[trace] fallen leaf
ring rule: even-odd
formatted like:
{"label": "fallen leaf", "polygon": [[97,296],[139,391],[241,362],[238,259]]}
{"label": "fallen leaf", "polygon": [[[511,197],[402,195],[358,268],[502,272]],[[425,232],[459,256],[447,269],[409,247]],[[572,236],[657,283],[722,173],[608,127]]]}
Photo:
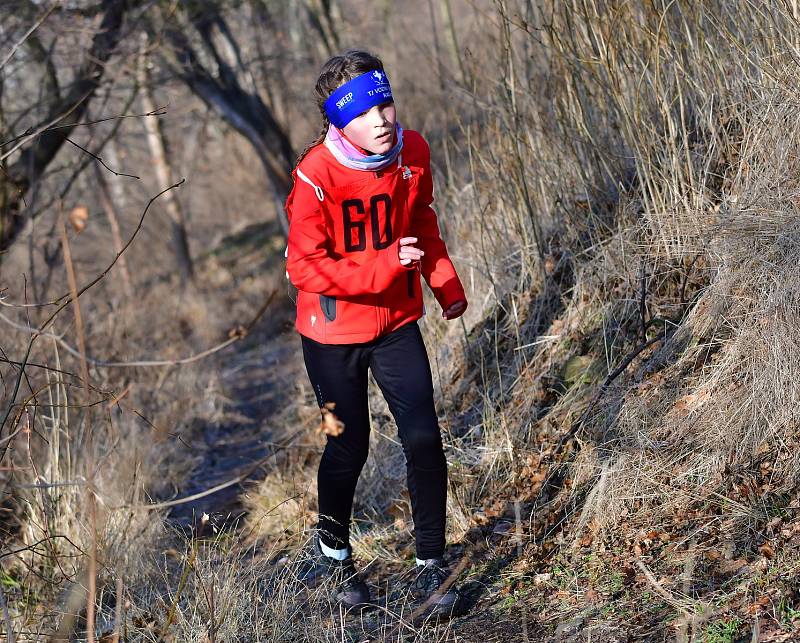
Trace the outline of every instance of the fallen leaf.
{"label": "fallen leaf", "polygon": [[755,614],[760,612],[770,604],[770,600],[769,596],[764,596],[760,597],[747,608],[747,612],[750,614]]}
{"label": "fallen leaf", "polygon": [[732,574],[737,572],[743,567],[747,565],[747,561],[743,559],[737,559],[735,560],[729,560],[731,561],[723,560],[719,565],[720,571],[726,574]]}
{"label": "fallen leaf", "polygon": [[327,402],[321,407],[322,419],[318,431],[327,435],[335,437],[340,435],[344,432],[345,424],[332,412],[335,407],[335,402]]}
{"label": "fallen leaf", "polygon": [[70,223],[76,232],[79,233],[84,230],[88,219],[88,208],[82,204],[73,208],[70,213],[68,218]]}

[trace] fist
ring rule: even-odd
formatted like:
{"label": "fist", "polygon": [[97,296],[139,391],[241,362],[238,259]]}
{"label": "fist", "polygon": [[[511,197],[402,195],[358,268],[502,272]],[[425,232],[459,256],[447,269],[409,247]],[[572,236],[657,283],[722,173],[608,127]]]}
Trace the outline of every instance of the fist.
{"label": "fist", "polygon": [[463,314],[467,307],[467,302],[463,300],[459,300],[450,305],[447,309],[442,312],[442,317],[447,320],[451,320],[457,318]]}
{"label": "fist", "polygon": [[425,252],[415,246],[418,240],[416,237],[404,237],[399,240],[399,257],[401,265],[406,266],[416,261],[420,261]]}

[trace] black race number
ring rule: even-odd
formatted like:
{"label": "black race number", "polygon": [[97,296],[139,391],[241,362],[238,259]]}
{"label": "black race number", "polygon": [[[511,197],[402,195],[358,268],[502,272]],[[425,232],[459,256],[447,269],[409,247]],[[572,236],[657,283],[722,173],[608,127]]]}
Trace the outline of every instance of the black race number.
{"label": "black race number", "polygon": [[[386,248],[391,245],[393,238],[391,223],[392,204],[389,195],[384,193],[372,196],[369,202],[371,235],[374,249],[378,250]],[[354,215],[365,216],[365,209],[363,201],[359,199],[349,199],[342,202],[345,251],[350,252],[366,250],[366,220],[354,220]]]}

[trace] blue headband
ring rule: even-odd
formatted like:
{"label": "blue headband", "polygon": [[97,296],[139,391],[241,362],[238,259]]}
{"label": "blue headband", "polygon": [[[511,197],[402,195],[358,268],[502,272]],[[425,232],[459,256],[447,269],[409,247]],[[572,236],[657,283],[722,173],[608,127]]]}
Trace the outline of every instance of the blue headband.
{"label": "blue headband", "polygon": [[325,112],[330,122],[340,130],[355,118],[372,107],[393,100],[391,89],[387,76],[384,72],[376,70],[359,75],[338,88],[327,98],[324,104]]}

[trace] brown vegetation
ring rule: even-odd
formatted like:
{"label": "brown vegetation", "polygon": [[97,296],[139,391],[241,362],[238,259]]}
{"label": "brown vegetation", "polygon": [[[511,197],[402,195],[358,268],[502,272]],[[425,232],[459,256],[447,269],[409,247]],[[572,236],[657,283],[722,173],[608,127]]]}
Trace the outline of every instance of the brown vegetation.
{"label": "brown vegetation", "polygon": [[[165,186],[152,169],[141,117],[63,130],[98,157],[110,139],[127,174],[141,174],[145,190],[106,172],[107,188],[78,168],[95,160],[74,146],[59,147],[22,188],[11,171],[36,151],[34,138],[3,160],[2,215],[37,223],[1,237],[14,242],[0,260],[2,515],[2,600],[7,630],[18,640],[57,640],[58,631],[101,640],[244,641],[400,640],[791,641],[800,622],[797,398],[800,296],[798,70],[800,27],[797,3],[706,0],[699,2],[418,2],[413,4],[310,1],[218,3],[207,14],[185,4],[97,2],[96,12],[60,9],[43,19],[35,10],[4,19],[0,53],[21,45],[2,70],[2,141],[28,126],[23,111],[32,104],[45,125],[59,103],[37,104],[37,93],[59,95],[53,69],[71,69],[77,87],[88,63],[71,68],[55,37],[56,25],[76,26],[88,61],[110,61],[82,109],[89,120],[129,111],[141,56],[150,56],[155,105],[167,105],[162,123],[174,176],[189,179],[172,194],[182,201],[196,280],[185,290],[173,272],[166,215],[154,195]],[[420,130],[433,142],[441,225],[471,301],[463,320],[443,322],[430,296],[422,326],[429,347],[450,473],[448,557],[459,568],[472,613],[444,624],[418,623],[404,591],[414,551],[402,456],[388,409],[374,386],[372,451],[357,491],[355,552],[382,606],[361,616],[343,615],[328,603],[325,588],[307,592],[294,578],[314,517],[314,474],[325,430],[342,430],[330,409],[322,420],[302,369],[283,273],[281,227],[272,203],[283,188],[278,171],[319,127],[307,87],[328,52],[350,44],[379,48],[393,79],[404,126]],[[63,243],[57,224],[85,203],[89,214]],[[97,29],[118,3],[126,20],[98,37]],[[193,531],[180,530],[179,507],[198,510]],[[106,269],[128,240],[126,273]],[[104,59],[91,54],[101,41],[112,49]],[[85,607],[94,581],[96,617]]]}

